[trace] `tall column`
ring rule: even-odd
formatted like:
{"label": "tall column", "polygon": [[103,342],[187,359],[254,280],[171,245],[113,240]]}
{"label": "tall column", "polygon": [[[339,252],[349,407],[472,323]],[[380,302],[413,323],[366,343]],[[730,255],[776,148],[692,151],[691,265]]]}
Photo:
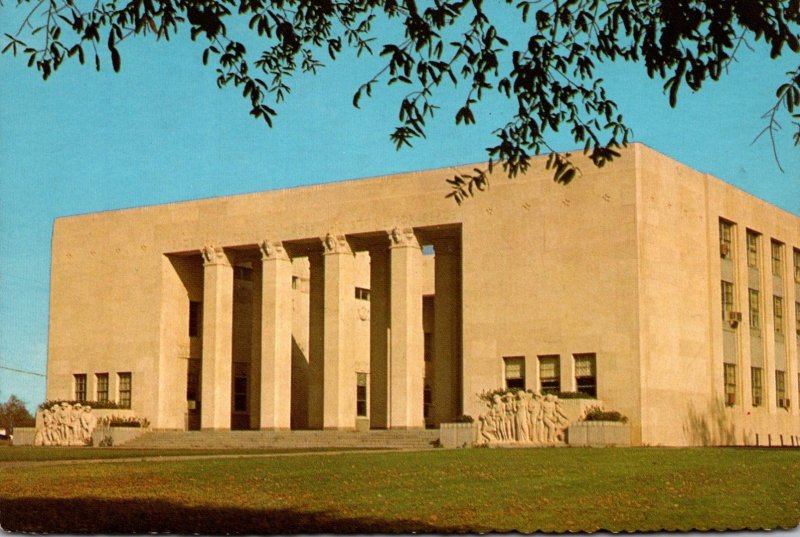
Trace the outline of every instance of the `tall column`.
{"label": "tall column", "polygon": [[458,351],[458,324],[460,320],[460,258],[457,241],[453,239],[441,239],[433,243],[435,255],[435,278],[433,348],[434,383],[432,397],[435,424],[452,421],[458,416],[458,401],[457,397],[458,373],[460,358]]}
{"label": "tall column", "polygon": [[263,241],[260,245],[262,257],[261,319],[260,340],[261,355],[260,428],[270,430],[290,430],[291,400],[292,317],[292,266],[289,258],[280,242]]}
{"label": "tall column", "polygon": [[204,260],[203,307],[201,428],[205,430],[217,430],[230,429],[231,423],[232,345],[233,305],[233,269],[227,256],[220,246],[205,246],[202,251]]}
{"label": "tall column", "polygon": [[310,272],[309,291],[309,335],[308,404],[308,425],[310,429],[323,429],[324,389],[324,322],[325,318],[324,309],[325,281],[323,256],[321,252],[315,252],[308,255]]}
{"label": "tall column", "polygon": [[393,428],[424,428],[423,403],[424,375],[424,351],[422,317],[422,252],[418,241],[412,229],[403,229],[395,228],[390,233],[390,269],[391,275],[390,294],[391,298],[390,315],[391,324],[389,374],[390,406],[389,425]]}
{"label": "tall column", "polygon": [[324,384],[323,403],[323,429],[353,429],[355,425],[356,403],[356,384],[355,365],[353,352],[354,346],[355,298],[354,255],[344,235],[336,236],[330,233],[323,239],[324,251],[324,338],[323,380]]}
{"label": "tall column", "polygon": [[261,263],[253,263],[252,272],[252,296],[251,309],[252,313],[251,336],[250,380],[248,387],[248,392],[250,404],[250,429],[257,430],[261,428],[261,418],[259,410],[261,406],[261,328],[262,280],[262,268]]}
{"label": "tall column", "polygon": [[390,273],[389,252],[387,244],[370,249],[370,405],[370,428],[388,428],[389,403],[388,368],[389,347],[390,297]]}

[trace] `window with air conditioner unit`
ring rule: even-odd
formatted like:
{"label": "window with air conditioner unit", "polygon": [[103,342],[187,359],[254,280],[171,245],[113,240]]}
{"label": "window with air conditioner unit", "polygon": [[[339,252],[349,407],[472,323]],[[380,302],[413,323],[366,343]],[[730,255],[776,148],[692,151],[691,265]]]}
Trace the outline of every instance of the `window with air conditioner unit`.
{"label": "window with air conditioner unit", "polygon": [[724,321],[730,322],[731,318],[730,314],[733,313],[734,305],[734,288],[733,283],[723,280],[721,282],[721,295],[722,317]]}

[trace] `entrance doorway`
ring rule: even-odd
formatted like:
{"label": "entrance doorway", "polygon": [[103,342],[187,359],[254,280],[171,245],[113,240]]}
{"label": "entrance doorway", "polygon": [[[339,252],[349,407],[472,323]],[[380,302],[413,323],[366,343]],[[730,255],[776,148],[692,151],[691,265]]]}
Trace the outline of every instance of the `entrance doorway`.
{"label": "entrance doorway", "polygon": [[201,371],[201,363],[200,359],[188,359],[187,384],[187,422],[186,426],[187,430],[200,430],[201,424],[200,415],[201,417],[201,404],[200,397],[201,391],[200,387]]}
{"label": "entrance doorway", "polygon": [[250,428],[249,399],[249,374],[248,369],[250,364],[246,362],[233,362],[231,414],[231,430],[245,430]]}

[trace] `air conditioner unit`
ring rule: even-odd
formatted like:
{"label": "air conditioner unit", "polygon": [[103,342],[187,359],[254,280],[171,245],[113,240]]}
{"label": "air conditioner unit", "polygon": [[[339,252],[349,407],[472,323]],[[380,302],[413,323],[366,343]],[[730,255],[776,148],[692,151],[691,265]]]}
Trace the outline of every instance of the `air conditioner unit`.
{"label": "air conditioner unit", "polygon": [[742,313],[735,311],[728,311],[727,314],[726,319],[732,327],[736,327],[742,320]]}
{"label": "air conditioner unit", "polygon": [[780,408],[789,409],[790,407],[790,400],[788,399],[778,399],[778,407]]}
{"label": "air conditioner unit", "polygon": [[720,244],[720,256],[724,258],[728,256],[730,252],[730,246],[727,244]]}

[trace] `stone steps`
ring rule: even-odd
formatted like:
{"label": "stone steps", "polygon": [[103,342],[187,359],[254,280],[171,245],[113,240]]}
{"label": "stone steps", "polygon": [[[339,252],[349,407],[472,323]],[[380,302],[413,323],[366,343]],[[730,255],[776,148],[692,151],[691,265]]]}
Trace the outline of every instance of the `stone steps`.
{"label": "stone steps", "polygon": [[365,432],[333,431],[295,431],[287,432],[259,431],[152,431],[121,445],[127,448],[173,449],[242,449],[299,448],[390,448],[404,449],[432,447],[438,442],[439,430],[380,430]]}

